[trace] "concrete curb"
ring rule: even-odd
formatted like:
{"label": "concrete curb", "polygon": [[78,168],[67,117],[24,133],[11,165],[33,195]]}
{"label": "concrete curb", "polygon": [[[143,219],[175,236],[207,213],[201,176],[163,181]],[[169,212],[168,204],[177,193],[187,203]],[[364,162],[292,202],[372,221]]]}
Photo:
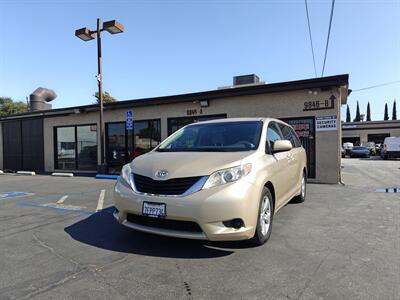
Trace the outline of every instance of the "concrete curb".
{"label": "concrete curb", "polygon": [[27,175],[32,176],[36,175],[36,173],[31,171],[18,171],[17,174],[22,175]]}
{"label": "concrete curb", "polygon": [[101,174],[97,174],[96,177],[96,179],[111,179],[116,180],[120,177],[117,175],[113,175]]}
{"label": "concrete curb", "polygon": [[57,172],[51,174],[52,176],[61,177],[72,177],[75,175],[72,173],[55,173]]}

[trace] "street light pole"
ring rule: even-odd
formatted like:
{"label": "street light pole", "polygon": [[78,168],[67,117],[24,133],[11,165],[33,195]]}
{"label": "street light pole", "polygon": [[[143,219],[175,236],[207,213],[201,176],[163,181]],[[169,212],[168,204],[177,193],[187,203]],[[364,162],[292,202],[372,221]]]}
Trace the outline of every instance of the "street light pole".
{"label": "street light pole", "polygon": [[103,28],[101,28],[101,23],[100,18],[97,18],[97,28],[94,32],[85,27],[75,31],[75,35],[79,38],[84,41],[89,41],[95,39],[97,36],[97,48],[98,70],[97,78],[98,82],[98,96],[99,108],[100,142],[100,164],[97,168],[99,173],[107,173],[107,163],[105,155],[105,133],[103,113],[104,108],[103,101],[103,96],[102,63],[101,40],[101,31],[107,31],[111,34],[116,34],[121,33],[125,30],[122,24],[115,20],[108,21],[103,23]]}
{"label": "street light pole", "polygon": [[98,172],[103,173],[107,173],[107,165],[105,155],[105,138],[103,112],[103,99],[102,84],[103,86],[102,79],[102,63],[101,40],[101,32],[100,25],[101,23],[100,18],[97,18],[97,45],[98,67],[98,73],[97,77],[98,83],[98,96],[100,116],[99,115],[100,131],[100,165],[98,168]]}

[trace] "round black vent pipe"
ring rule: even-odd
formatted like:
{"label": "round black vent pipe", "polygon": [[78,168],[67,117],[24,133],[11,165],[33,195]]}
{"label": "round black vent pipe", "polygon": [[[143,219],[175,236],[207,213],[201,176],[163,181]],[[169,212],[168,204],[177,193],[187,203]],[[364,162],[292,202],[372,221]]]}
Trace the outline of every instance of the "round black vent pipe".
{"label": "round black vent pipe", "polygon": [[51,109],[51,104],[47,103],[53,100],[57,97],[57,95],[53,90],[41,87],[38,87],[34,92],[30,94],[30,111],[35,111],[46,110]]}

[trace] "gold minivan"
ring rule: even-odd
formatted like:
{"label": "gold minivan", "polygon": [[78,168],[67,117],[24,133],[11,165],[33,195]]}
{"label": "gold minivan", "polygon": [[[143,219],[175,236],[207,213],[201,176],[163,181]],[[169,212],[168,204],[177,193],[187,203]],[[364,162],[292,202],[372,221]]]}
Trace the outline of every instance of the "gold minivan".
{"label": "gold minivan", "polygon": [[122,168],[121,175],[115,186],[114,193],[115,208],[114,216],[119,223],[139,231],[175,237],[216,241],[237,240],[249,240],[259,245],[266,242],[270,236],[274,214],[289,201],[304,202],[306,195],[306,182],[307,174],[306,154],[293,128],[280,120],[269,118],[237,118],[201,122],[188,125],[179,130],[165,140],[151,152],[138,157]]}

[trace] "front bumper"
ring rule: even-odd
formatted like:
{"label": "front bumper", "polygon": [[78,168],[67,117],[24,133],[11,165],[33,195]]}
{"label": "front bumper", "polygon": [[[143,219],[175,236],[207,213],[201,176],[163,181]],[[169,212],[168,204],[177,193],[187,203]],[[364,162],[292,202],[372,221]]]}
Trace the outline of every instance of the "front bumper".
{"label": "front bumper", "polygon": [[400,151],[385,151],[387,152],[383,152],[383,156],[384,156],[388,158],[400,158]]}
{"label": "front bumper", "polygon": [[369,151],[368,153],[352,153],[349,155],[353,158],[368,158],[370,155]]}
{"label": "front bumper", "polygon": [[[257,222],[258,209],[261,190],[254,185],[243,178],[237,182],[199,191],[184,197],[162,196],[154,196],[139,194],[133,191],[131,187],[121,180],[118,180],[114,189],[114,198],[115,206],[117,210],[114,214],[115,219],[120,223],[135,230],[156,234],[174,237],[207,240],[243,240],[253,238]],[[166,219],[172,220],[194,222],[200,226],[202,232],[197,232],[160,228],[136,224],[127,220],[128,214],[142,215],[142,206],[144,201],[166,204]],[[227,227],[222,222],[238,218],[243,220],[244,226],[238,229]]]}

